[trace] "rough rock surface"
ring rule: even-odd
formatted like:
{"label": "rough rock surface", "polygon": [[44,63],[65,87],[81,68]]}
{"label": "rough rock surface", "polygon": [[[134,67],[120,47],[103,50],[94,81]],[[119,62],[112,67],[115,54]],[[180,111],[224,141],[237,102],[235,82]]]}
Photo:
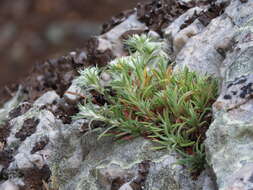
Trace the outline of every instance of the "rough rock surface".
{"label": "rough rock surface", "polygon": [[252,0],[247,2],[249,3],[242,4],[238,1],[233,1],[226,11],[230,18],[236,26],[235,43],[233,50],[227,56],[223,63],[223,80],[221,93],[214,106],[216,116],[214,121],[207,133],[206,145],[208,152],[208,158],[217,177],[217,182],[221,190],[228,190],[232,189],[245,190],[249,190],[253,188],[252,176],[253,176],[252,164],[253,160],[252,148],[253,146],[252,140],[253,116],[253,59],[253,22],[252,18],[253,4]]}
{"label": "rough rock surface", "polygon": [[[215,190],[249,190],[253,188],[253,156],[252,152],[253,92],[253,1],[219,0],[215,1],[203,0],[192,0],[168,1],[164,0],[151,2],[137,8],[137,16],[134,10],[119,21],[106,28],[106,32],[90,41],[84,52],[73,52],[58,60],[51,60],[37,67],[32,75],[27,78],[17,92],[15,96],[0,109],[0,190],[27,190],[47,188],[65,190],[98,190],[102,189],[109,190]],[[184,167],[175,164],[180,156],[168,150],[156,151],[150,149],[155,145],[146,139],[138,138],[121,144],[108,137],[98,140],[98,134],[104,130],[102,123],[97,122],[91,127],[87,120],[72,120],[71,116],[77,112],[77,105],[84,97],[84,93],[77,87],[75,77],[80,66],[108,64],[114,57],[125,55],[122,39],[131,34],[144,32],[151,34],[156,37],[163,37],[170,48],[171,58],[175,60],[175,68],[179,70],[186,66],[195,71],[215,76],[220,80],[220,95],[213,107],[214,115],[214,120],[206,134],[205,144],[208,162],[210,166],[194,179]],[[175,7],[174,12],[166,13],[167,8]],[[155,16],[160,17],[161,23],[155,23]]]}
{"label": "rough rock surface", "polygon": [[[132,141],[121,144],[118,144],[114,142],[109,138],[97,141],[97,132],[89,132],[79,138],[75,136],[71,132],[71,136],[64,136],[65,141],[70,142],[63,145],[59,150],[65,149],[67,151],[62,154],[62,152],[58,151],[57,156],[58,161],[52,161],[50,168],[56,168],[53,172],[57,184],[59,184],[60,189],[72,190],[99,189],[111,190],[122,189],[130,189],[135,190],[148,189],[152,190],[161,189],[190,189],[203,189],[203,181],[207,182],[205,190],[214,189],[215,185],[207,173],[204,175],[197,181],[192,180],[189,173],[179,165],[175,164],[177,159],[177,155],[166,151],[156,152],[150,149],[154,146],[150,141],[139,138]],[[74,178],[72,177],[74,172],[76,174]],[[73,153],[69,154],[68,149]],[[70,169],[69,164],[74,168]],[[66,157],[66,155],[71,155],[70,157]],[[60,175],[64,172],[64,176]],[[70,178],[73,180],[66,180]]]}
{"label": "rough rock surface", "polygon": [[92,63],[93,65],[95,64],[99,66],[102,66],[114,58],[126,55],[126,52],[124,51],[123,44],[124,36],[125,36],[136,33],[141,33],[145,31],[147,29],[145,24],[140,22],[137,18],[137,17],[136,13],[134,13],[129,15],[129,17],[122,22],[117,25],[107,32],[99,36],[92,38],[89,42],[89,46],[93,47],[88,49],[88,62]]}

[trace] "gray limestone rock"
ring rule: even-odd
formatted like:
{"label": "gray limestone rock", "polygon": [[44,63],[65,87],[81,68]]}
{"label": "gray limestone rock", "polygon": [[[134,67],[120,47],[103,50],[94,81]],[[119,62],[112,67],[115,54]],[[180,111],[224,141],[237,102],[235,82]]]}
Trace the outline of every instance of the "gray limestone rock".
{"label": "gray limestone rock", "polygon": [[3,190],[19,190],[19,187],[12,182],[8,180],[8,181],[3,182],[5,183],[0,184],[0,189]]}
{"label": "gray limestone rock", "polygon": [[34,106],[41,107],[47,104],[51,104],[55,101],[59,100],[60,98],[58,94],[54,91],[49,91],[47,92],[40,97],[34,102]]}
{"label": "gray limestone rock", "polygon": [[[189,40],[190,36],[188,36],[185,34],[190,32],[185,32],[181,34],[179,34],[181,30],[181,26],[183,26],[187,20],[189,20],[203,11],[203,9],[199,7],[195,7],[188,10],[183,14],[176,19],[166,28],[163,31],[164,36],[167,40],[168,45],[171,49],[171,50],[170,54],[174,54],[170,56],[173,57],[176,56],[179,51],[186,43]],[[192,27],[188,29],[198,31],[202,28],[201,25],[202,24],[194,24],[193,27]],[[192,33],[196,33],[198,32],[194,32]]]}
{"label": "gray limestone rock", "polygon": [[3,105],[3,108],[0,109],[0,124],[1,124],[6,120],[8,119],[8,115],[10,111],[16,107],[22,100],[24,97],[24,95],[22,91],[22,87],[20,86],[15,96],[10,100]]}
{"label": "gray limestone rock", "polygon": [[41,169],[47,164],[47,158],[51,155],[52,151],[52,147],[56,143],[55,139],[57,139],[60,133],[59,127],[63,126],[60,121],[57,121],[54,115],[50,111],[40,108],[44,105],[53,103],[54,100],[58,100],[59,96],[53,91],[51,91],[46,93],[36,100],[32,107],[26,112],[24,114],[10,120],[9,123],[11,127],[10,129],[10,133],[4,145],[4,150],[8,152],[13,152],[13,154],[9,164],[8,163],[8,168],[4,167],[4,172],[12,178],[18,178],[14,183],[17,181],[23,185],[23,180],[17,171],[29,170],[34,168]]}
{"label": "gray limestone rock", "polygon": [[[252,19],[248,19],[250,14],[253,18],[252,14],[253,8],[250,1],[247,3],[242,3],[238,1],[232,1],[230,6],[226,10],[238,27],[235,38],[236,40],[236,45],[231,53],[227,57],[224,62],[223,75],[224,80],[222,84],[221,93],[214,105],[215,119],[207,132],[206,147],[208,156],[208,160],[214,171],[217,177],[217,183],[220,190],[249,190],[253,188],[251,180],[253,155],[252,152],[253,145],[252,141],[253,127],[253,101],[252,97],[253,93],[253,76],[252,57],[253,53],[252,34],[253,34]],[[238,8],[236,10],[232,10],[233,6]]]}
{"label": "gray limestone rock", "polygon": [[193,17],[195,14],[199,14],[203,9],[199,7],[195,7],[188,10],[183,14],[180,16],[166,28],[165,28],[163,32],[165,37],[168,39],[173,39],[181,29],[180,28],[185,22],[187,20]]}
{"label": "gray limestone rock", "polygon": [[187,42],[185,46],[181,50],[178,54],[176,58],[176,64],[175,70],[180,70],[187,66],[191,70],[197,71],[202,74],[207,74],[219,77],[221,76],[220,72],[220,68],[224,59],[224,54],[220,53],[218,48],[222,44],[228,44],[229,47],[229,43],[232,39],[234,34],[234,26],[230,19],[223,15],[219,17],[212,20],[211,22],[201,33],[194,36],[189,40]]}
{"label": "gray limestone rock", "polygon": [[[133,140],[122,144],[116,142],[112,142],[112,138],[105,138],[100,141],[96,141],[98,132],[90,132],[79,138],[81,142],[75,149],[82,149],[83,160],[80,164],[80,167],[73,173],[69,170],[68,159],[62,159],[57,162],[51,162],[50,168],[57,168],[61,170],[55,171],[53,169],[53,174],[57,180],[61,190],[82,190],[91,189],[96,190],[105,189],[103,190],[118,189],[138,189],[143,186],[144,189],[151,190],[174,190],[178,189],[183,190],[197,189],[202,190],[215,190],[214,186],[207,183],[213,183],[212,179],[205,179],[209,176],[203,173],[203,177],[205,180],[196,181],[192,180],[188,171],[176,163],[178,155],[169,151],[155,151],[151,148],[156,145],[150,142],[150,141],[139,138]],[[71,138],[78,139],[72,134]],[[64,155],[69,155],[69,153],[65,151]],[[73,178],[68,178],[71,174]],[[204,183],[207,188],[204,189]]]}
{"label": "gray limestone rock", "polygon": [[75,80],[73,80],[71,85],[65,93],[64,96],[67,100],[73,102],[77,101],[80,97],[79,93],[80,95],[81,93],[81,88],[77,85],[77,81]]}
{"label": "gray limestone rock", "polygon": [[185,28],[181,30],[174,36],[173,41],[173,51],[175,55],[177,55],[187,42],[190,38],[196,35],[201,32],[204,28],[204,26],[197,18],[194,22]]}
{"label": "gray limestone rock", "polygon": [[98,36],[98,45],[97,50],[100,52],[104,52],[108,49],[112,51],[114,55],[114,56],[119,57],[125,55],[125,53],[123,50],[123,46],[121,37],[125,32],[132,31],[143,31],[146,29],[146,25],[145,24],[140,22],[137,18],[136,13],[131,15],[126,20],[112,29],[108,32],[100,36]]}

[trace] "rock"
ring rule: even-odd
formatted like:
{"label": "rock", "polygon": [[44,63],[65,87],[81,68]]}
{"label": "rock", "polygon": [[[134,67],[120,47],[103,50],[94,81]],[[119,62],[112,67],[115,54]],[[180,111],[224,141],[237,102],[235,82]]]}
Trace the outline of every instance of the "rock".
{"label": "rock", "polygon": [[182,5],[188,6],[187,5],[189,6],[190,5],[202,4],[206,4],[211,1],[208,0],[178,0],[178,2]]}
{"label": "rock", "polygon": [[[230,81],[230,80],[232,76],[228,77],[226,83],[224,87],[225,88],[221,93],[214,106],[217,110],[221,110],[221,109],[229,111],[237,108],[244,105],[245,104],[249,101],[250,101],[251,97],[253,94],[253,74],[245,75],[247,73],[243,72],[241,77],[239,73],[237,73],[237,77],[237,78],[234,79],[234,81]],[[249,109],[248,111],[253,111]],[[232,77],[236,77],[236,76],[234,76]]]}
{"label": "rock", "polygon": [[[166,28],[163,31],[165,37],[171,45],[172,50],[171,54],[173,55],[172,58],[174,59],[186,43],[194,36],[202,32],[207,25],[217,17],[223,13],[224,9],[228,3],[224,2],[210,2],[203,0],[189,1],[177,1],[184,6],[193,7],[189,9],[184,13],[180,16]],[[222,17],[225,17],[224,13]],[[209,28],[206,30],[210,30]],[[211,42],[206,42],[209,43]],[[190,50],[185,50],[188,51]]]}
{"label": "rock", "polygon": [[138,21],[136,14],[132,14],[134,15],[131,15],[124,21],[120,24],[115,27],[106,33],[98,37],[98,45],[97,50],[101,52],[105,52],[108,49],[112,51],[115,57],[116,56],[117,57],[125,55],[123,48],[122,42],[120,38],[125,32],[130,31],[144,31],[146,28],[145,24],[142,23]]}
{"label": "rock", "polygon": [[33,168],[33,164],[28,156],[29,155],[27,155],[23,153],[19,153],[19,154],[15,156],[15,162],[16,160],[15,164],[14,162],[11,163],[10,168],[10,169],[14,169],[15,168],[16,170],[16,166],[18,169],[26,169]]}
{"label": "rock", "polygon": [[225,13],[226,14],[229,16],[236,26],[241,27],[247,22],[252,19],[253,2],[251,1],[250,1],[243,3],[238,0],[232,0],[229,6],[226,8]]}
{"label": "rock", "polygon": [[109,86],[107,85],[111,82],[112,78],[110,74],[105,72],[102,72],[100,76],[100,80],[101,78],[100,83],[102,86]]}
{"label": "rock", "polygon": [[[237,29],[235,37],[236,44],[231,53],[229,53],[223,63],[222,71],[224,80],[223,81],[220,95],[214,105],[215,119],[207,132],[207,138],[205,142],[207,153],[207,158],[215,173],[217,178],[217,183],[219,187],[219,190],[250,190],[253,186],[251,179],[252,171],[252,163],[253,157],[252,150],[253,146],[252,139],[253,120],[252,116],[253,110],[253,102],[252,98],[253,92],[253,69],[252,65],[253,47],[252,38],[253,30],[253,22],[249,15],[252,17],[252,2],[242,4],[238,1],[232,1],[230,5],[225,11],[230,14],[231,18],[236,25],[241,27]],[[233,10],[231,9],[237,6],[237,10]]]}
{"label": "rock", "polygon": [[[180,166],[175,164],[178,155],[174,153],[169,153],[169,151],[159,151],[155,152],[150,148],[155,145],[147,140],[140,138],[121,144],[114,142],[113,143],[111,138],[104,138],[98,141],[97,140],[97,132],[89,132],[84,135],[79,137],[71,133],[63,138],[68,142],[74,141],[71,143],[63,144],[54,151],[56,151],[55,160],[50,161],[50,168],[59,168],[52,171],[61,190],[62,189],[74,190],[103,189],[107,190],[114,189],[132,189],[136,190],[147,189],[153,190],[158,189],[163,190],[167,190],[168,186],[179,187],[183,187],[180,189],[196,189],[197,185],[190,177],[188,172]],[[79,161],[79,164],[75,170],[71,169],[72,165],[68,164],[71,157],[66,157],[66,155],[73,155],[78,150],[82,150],[81,154],[84,159]],[[202,185],[198,184],[201,190]],[[61,159],[63,155],[66,159]],[[63,152],[58,150],[66,150]]]}
{"label": "rock", "polygon": [[121,190],[133,190],[133,189],[130,185],[130,183],[127,183],[123,185],[118,189]]}
{"label": "rock", "polygon": [[187,173],[183,172],[182,167],[176,164],[175,163],[177,159],[177,158],[172,156],[172,157],[168,155],[163,157],[158,161],[152,163],[149,172],[148,176],[145,183],[145,189],[154,190],[160,189],[187,190],[214,190],[216,189],[216,185],[212,178],[213,173],[212,175],[208,170],[203,171],[201,175],[199,176],[197,180],[189,180],[189,177]]}
{"label": "rock", "polygon": [[68,101],[72,102],[72,103],[77,101],[80,97],[81,92],[81,88],[78,85],[76,80],[73,80],[71,85],[65,93],[64,96]]}
{"label": "rock", "polygon": [[199,20],[195,20],[194,22],[185,28],[180,31],[174,36],[173,41],[173,51],[175,55],[177,55],[187,42],[190,38],[196,35],[201,32],[204,28],[204,26]]}
{"label": "rock", "polygon": [[159,39],[160,37],[160,36],[157,32],[150,30],[148,33],[148,35],[155,39]]}
{"label": "rock", "polygon": [[125,182],[127,182],[131,180],[135,175],[134,171],[132,171],[129,169],[125,169],[123,168],[119,165],[113,163],[104,168],[97,167],[98,177],[98,182],[104,189],[108,189],[109,190],[116,187],[119,188]]}
{"label": "rock", "polygon": [[243,189],[249,190],[253,188],[253,163],[249,163],[247,164],[246,164],[240,169],[233,174],[233,176],[231,176],[230,181],[229,181],[231,185],[226,189]]}
{"label": "rock", "polygon": [[19,190],[19,187],[12,182],[8,180],[9,181],[7,181],[2,184],[0,184],[0,189],[3,190]]}
{"label": "rock", "polygon": [[21,102],[20,104],[9,112],[8,119],[10,119],[10,120],[19,116],[25,113],[31,108],[31,104],[28,102]]}
{"label": "rock", "polygon": [[3,168],[4,170],[4,166],[2,165],[0,165],[0,173],[1,175]]}
{"label": "rock", "polygon": [[58,94],[54,91],[48,91],[35,101],[34,104],[36,106],[41,107],[47,104],[52,104],[54,102],[58,102],[56,101],[60,99],[60,98]]}
{"label": "rock", "polygon": [[[252,41],[253,39],[252,31],[253,26],[252,17],[252,1],[245,2],[244,4],[237,0],[232,0],[229,6],[225,9],[225,13],[211,21],[211,22],[206,28],[202,29],[192,37],[188,39],[187,35],[180,35],[186,28],[180,31],[178,26],[174,27],[176,32],[172,39],[174,51],[178,48],[179,52],[176,57],[176,70],[180,70],[186,66],[193,70],[203,74],[209,74],[223,79],[220,96],[214,105],[214,109],[215,119],[207,133],[206,145],[208,156],[208,160],[216,175],[218,185],[220,190],[231,190],[233,189],[248,190],[252,188],[252,182],[250,182],[252,158],[252,149],[251,136],[253,104],[252,97],[253,89],[252,82],[253,73],[252,61],[253,53],[252,49],[253,45]],[[167,37],[169,40],[172,33],[168,29]],[[174,25],[172,24],[167,29]]]}
{"label": "rock", "polygon": [[1,124],[6,120],[7,120],[8,115],[11,110],[21,102],[24,97],[24,94],[21,87],[20,86],[15,96],[10,100],[4,104],[3,108],[0,109],[0,124]]}
{"label": "rock", "polygon": [[126,55],[127,53],[124,49],[123,41],[130,35],[138,33],[143,33],[147,28],[145,24],[140,22],[137,17],[136,12],[137,11],[132,11],[135,13],[132,13],[125,19],[119,24],[112,28],[110,30],[103,34],[92,38],[88,41],[87,62],[94,65],[103,66],[107,64],[109,62],[116,57],[118,57]]}
{"label": "rock", "polygon": [[[52,103],[55,99],[59,99],[59,96],[53,91],[45,93],[42,97],[35,101],[31,108],[22,115],[18,116],[10,121],[9,122],[11,126],[10,133],[7,139],[5,144],[4,151],[9,152],[10,155],[5,158],[8,163],[3,167],[4,175],[7,175],[13,177],[22,182],[20,186],[28,185],[29,187],[29,183],[34,183],[40,186],[41,181],[39,182],[34,180],[41,180],[41,176],[44,179],[43,172],[48,173],[48,171],[44,169],[47,167],[47,163],[48,159],[52,153],[52,149],[55,145],[56,141],[61,133],[59,127],[64,126],[61,122],[57,121],[54,115],[49,111],[45,109],[41,109],[43,105]],[[26,174],[36,172],[36,177]],[[26,175],[20,176],[19,172]],[[33,180],[26,179],[35,177]]]}
{"label": "rock", "polygon": [[80,64],[78,65],[83,65],[84,63],[87,59],[87,53],[84,51],[77,51],[79,52],[74,51],[72,52],[69,53],[69,54],[72,58],[74,63],[77,65]]}
{"label": "rock", "polygon": [[[46,159],[47,155],[45,153],[46,148],[43,148],[47,145],[40,147],[39,141],[40,143],[42,138],[49,138],[51,143],[54,143],[54,138],[58,135],[59,131],[57,128],[53,128],[52,125],[54,125],[54,116],[48,111],[43,110],[41,113],[34,109],[28,113],[40,119],[35,131],[31,135],[26,137],[24,141],[20,145],[20,141],[15,137],[16,131],[18,131],[18,128],[22,127],[22,124],[25,119],[24,116],[19,118],[15,122],[15,124],[11,130],[11,134],[7,140],[7,148],[13,148],[17,149],[17,151],[13,161],[10,165],[8,169],[13,170],[17,168],[21,170],[22,169],[27,169],[35,167],[42,168],[46,163]],[[45,151],[38,154],[41,149]],[[37,153],[33,152],[35,149]]]}
{"label": "rock", "polygon": [[180,16],[166,28],[163,31],[165,38],[167,38],[169,40],[173,40],[174,38],[181,29],[181,26],[186,23],[185,22],[193,17],[195,16],[193,15],[198,15],[203,9],[199,7],[195,7],[188,10],[183,14]]}
{"label": "rock", "polygon": [[207,74],[212,75],[217,77],[221,77],[220,68],[224,59],[224,56],[218,52],[215,48],[218,44],[223,43],[228,41],[232,41],[234,33],[234,26],[230,19],[224,15],[212,20],[210,24],[205,28],[203,32],[192,37],[181,50],[176,57],[176,61],[177,65],[176,64],[175,71],[180,70],[187,66],[191,70],[197,71],[202,74]]}

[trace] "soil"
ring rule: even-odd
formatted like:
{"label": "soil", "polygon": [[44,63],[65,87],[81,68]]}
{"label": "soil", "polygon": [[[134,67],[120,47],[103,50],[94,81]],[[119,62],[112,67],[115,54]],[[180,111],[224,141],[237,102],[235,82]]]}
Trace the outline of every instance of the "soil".
{"label": "soil", "polygon": [[97,50],[98,44],[98,40],[95,38],[90,38],[92,39],[88,40],[86,47],[87,47],[87,53],[88,53],[87,57],[87,61],[88,63],[96,65],[102,67],[100,66],[105,66],[108,62],[114,58],[113,54],[109,49],[105,50],[107,51],[101,52]]}
{"label": "soil", "polygon": [[20,187],[20,190],[46,190],[44,189],[43,180],[46,184],[49,180],[51,175],[51,172],[48,166],[44,165],[42,169],[37,168],[35,167],[31,169],[24,170],[20,173],[22,174],[24,178],[25,186]]}
{"label": "soil", "polygon": [[53,110],[49,108],[55,116],[56,118],[61,119],[64,124],[70,124],[72,121],[72,116],[76,114],[79,110],[78,111],[78,106],[79,100],[77,100],[73,102],[68,102],[63,100],[59,101],[56,105],[56,109],[54,110]]}
{"label": "soil", "polygon": [[142,190],[144,186],[147,176],[148,176],[151,162],[148,160],[146,160],[139,163],[138,168],[138,174],[137,178],[132,181],[131,184],[130,184],[133,190]]}
{"label": "soil", "polygon": [[22,81],[22,83],[28,95],[28,100],[29,102],[33,101],[43,94],[43,93],[48,91],[49,90],[55,90],[58,94],[62,96],[67,88],[69,87],[74,76],[77,74],[73,68],[72,63],[72,61],[70,57],[63,57],[59,59],[52,59],[47,61],[43,64],[36,64],[36,65],[32,71],[30,76],[25,79],[27,80]]}
{"label": "soil", "polygon": [[134,12],[135,11],[131,9],[131,10],[124,11],[117,15],[112,17],[109,21],[106,22],[102,25],[102,29],[101,34],[108,32],[108,31],[117,25],[123,22],[128,16]]}
{"label": "soil", "polygon": [[24,114],[25,113],[31,108],[31,104],[27,102],[25,102],[23,103],[17,107],[15,108],[11,111],[10,110],[9,116],[9,120],[10,120]]}
{"label": "soil", "polygon": [[41,150],[48,144],[49,140],[50,139],[46,136],[43,136],[40,141],[36,143],[31,152],[31,154],[37,153],[36,152]]}
{"label": "soil", "polygon": [[165,0],[159,0],[157,1],[153,1],[149,3],[143,4],[138,4],[137,9],[137,14],[139,18],[140,21],[145,22],[148,27],[152,30],[153,30],[161,34],[163,29],[167,27],[173,20],[190,8],[200,5],[207,4],[211,4],[210,8],[200,13],[200,15],[196,15],[192,17],[188,20],[181,26],[181,30],[182,29],[186,27],[192,23],[197,17],[203,25],[206,26],[209,24],[212,19],[220,15],[224,12],[224,8],[226,7],[227,3],[223,2],[218,5],[216,4],[215,6],[215,1],[210,0],[205,2],[199,2],[198,4],[194,3],[186,5],[179,4],[177,1]]}
{"label": "soil", "polygon": [[137,9],[137,13],[139,20],[145,23],[150,29],[155,31],[161,34],[161,30],[165,28],[177,17],[186,11],[189,7],[181,5],[176,1],[166,0],[167,1],[161,0],[156,0],[158,1],[153,1],[149,3],[143,4],[138,4]]}
{"label": "soil", "polygon": [[23,125],[21,129],[15,134],[15,137],[21,139],[19,140],[23,141],[28,137],[32,135],[36,130],[36,128],[39,122],[39,120],[34,118],[29,119],[25,120]]}
{"label": "soil", "polygon": [[[180,4],[176,1],[166,0],[154,0],[152,1],[147,1],[144,3],[138,3],[136,7],[137,12],[137,16],[140,21],[145,23],[149,28],[149,29],[157,32],[162,35],[162,29],[166,28],[178,15],[180,15],[190,8],[196,5],[192,3],[192,6],[185,6]],[[122,22],[132,13],[133,13],[133,10],[129,10],[124,12],[123,12],[118,15],[114,17],[109,21],[103,25],[103,28],[102,33],[104,33],[108,31],[116,25]]]}
{"label": "soil", "polygon": [[7,168],[12,160],[13,159],[12,154],[12,152],[11,151],[3,150],[5,151],[0,151],[0,165],[3,165],[5,169],[6,168]]}
{"label": "soil", "polygon": [[15,94],[18,89],[18,84],[11,84],[2,88],[0,88],[0,106],[1,108],[3,104],[15,95]]}
{"label": "soil", "polygon": [[[213,3],[209,3],[211,4],[210,8],[209,8],[205,11],[201,12],[200,16],[198,18],[203,25],[206,26],[211,22],[211,20],[217,17],[222,14],[223,14],[225,8],[227,4],[228,3],[224,3],[224,2],[218,5],[216,5],[212,2]],[[185,24],[191,24],[191,22],[187,23]]]}
{"label": "soil", "polygon": [[[129,179],[132,179],[130,183],[132,190],[142,190],[144,186],[146,179],[148,175],[151,162],[147,160],[146,161],[142,161],[142,162],[138,164],[138,171],[136,176],[133,176],[129,175],[129,176],[126,174],[122,176],[116,178],[112,180],[111,185],[111,190],[116,190],[120,189],[121,186],[129,182]],[[131,178],[135,177],[134,178],[134,179]]]}
{"label": "soil", "polygon": [[9,122],[6,121],[5,124],[1,125],[0,128],[0,143],[4,143],[5,144],[6,143],[6,139],[9,135],[10,134],[10,130],[11,126],[10,126]]}

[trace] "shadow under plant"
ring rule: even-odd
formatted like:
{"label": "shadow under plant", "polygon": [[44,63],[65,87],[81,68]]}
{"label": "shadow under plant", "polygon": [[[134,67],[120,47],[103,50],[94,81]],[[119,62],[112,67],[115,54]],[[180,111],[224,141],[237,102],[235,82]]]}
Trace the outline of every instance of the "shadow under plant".
{"label": "shadow under plant", "polygon": [[101,68],[93,67],[86,68],[80,72],[80,76],[77,80],[80,87],[87,92],[84,96],[84,103],[79,106],[79,113],[74,117],[77,119],[85,118],[90,120],[90,125],[91,129],[94,121],[102,121],[109,127],[99,136],[112,136],[119,141],[126,141],[141,136],[158,144],[153,149],[165,149],[174,150],[181,154],[183,158],[177,163],[187,166],[194,176],[198,175],[205,165],[205,153],[203,143],[205,137],[205,133],[212,119],[211,107],[217,97],[217,91],[218,89],[217,80],[207,76],[203,76],[190,71],[186,68],[179,72],[173,71],[173,66],[166,52],[166,47],[163,42],[143,34],[144,35],[134,35],[125,42],[126,46],[129,50],[129,56],[119,58],[113,61],[105,67]]}

